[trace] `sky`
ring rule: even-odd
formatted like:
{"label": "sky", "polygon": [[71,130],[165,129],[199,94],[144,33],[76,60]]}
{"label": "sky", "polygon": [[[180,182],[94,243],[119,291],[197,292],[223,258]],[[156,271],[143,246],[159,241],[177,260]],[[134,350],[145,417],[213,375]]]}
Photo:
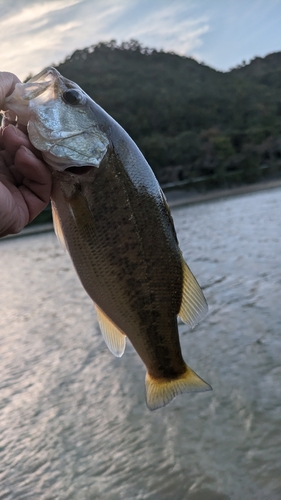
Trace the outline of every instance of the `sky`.
{"label": "sky", "polygon": [[226,71],[244,61],[248,62],[257,55],[263,57],[269,53],[281,51],[281,0],[46,0],[15,0],[11,1],[0,0],[0,70],[13,72],[23,79],[28,75],[37,73],[47,66],[57,64],[77,50],[102,42],[114,39],[119,43],[135,38],[146,47],[161,49],[192,57],[218,70]]}

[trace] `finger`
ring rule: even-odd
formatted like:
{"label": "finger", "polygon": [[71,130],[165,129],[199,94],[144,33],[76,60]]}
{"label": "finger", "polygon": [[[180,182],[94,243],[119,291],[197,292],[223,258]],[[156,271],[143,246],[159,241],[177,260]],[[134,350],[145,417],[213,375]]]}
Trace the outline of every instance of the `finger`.
{"label": "finger", "polygon": [[0,75],[0,106],[1,110],[4,103],[5,98],[12,93],[15,87],[16,83],[20,82],[20,81],[17,76],[12,73],[6,72],[1,72]]}
{"label": "finger", "polygon": [[3,112],[3,116],[1,125],[3,129],[4,128],[6,127],[10,124],[16,124],[16,114],[15,112],[11,110],[6,110],[8,111]]}
{"label": "finger", "polygon": [[27,207],[21,194],[19,191],[12,193],[10,189],[5,185],[0,182],[0,197],[1,201],[0,210],[0,238],[8,234],[12,234],[17,233],[22,230],[24,226],[28,223],[29,219],[29,215]]}
{"label": "finger", "polygon": [[[21,184],[23,179],[22,175],[17,170],[13,164],[13,159],[9,153],[8,154],[5,150],[1,150],[3,151],[0,151],[0,182],[6,183],[6,181],[17,186]],[[0,204],[1,202],[1,197],[0,199]]]}
{"label": "finger", "polygon": [[[27,137],[28,139],[27,128],[25,125],[19,124],[15,122],[13,123],[9,120],[7,118],[3,117],[0,129],[0,150],[5,149],[4,138],[3,140],[4,130],[10,125],[12,125],[17,129],[24,133],[25,137]],[[12,149],[13,150],[16,148],[20,138],[23,137],[19,134],[17,134],[11,126],[8,131],[5,132],[6,141],[8,142],[8,147]],[[10,147],[10,145],[11,140],[12,141],[12,145]],[[32,146],[29,146],[33,149],[36,149]],[[29,140],[29,144],[31,144],[30,142]],[[39,151],[38,154],[39,156]]]}
{"label": "finger", "polygon": [[14,182],[14,183],[16,187],[20,186],[23,182],[24,177],[14,164],[9,164],[8,170],[13,179],[12,182]]}
{"label": "finger", "polygon": [[28,148],[32,148],[33,147],[30,142],[28,136],[18,128],[15,126],[11,124],[9,124],[3,131],[3,141],[5,148],[10,154],[14,155],[21,145],[22,145]]}
{"label": "finger", "polygon": [[23,177],[23,184],[27,187],[37,196],[42,200],[47,203],[48,203],[50,196],[52,180],[51,172],[47,166],[43,161],[39,159],[28,149],[23,146],[21,146],[17,152],[14,159],[15,166],[17,170]]}
{"label": "finger", "polygon": [[[29,217],[28,224],[43,211],[47,207],[49,200],[49,198],[46,202],[43,198],[43,191],[41,194],[42,198],[38,196],[37,186],[32,186],[32,181],[28,182],[29,186],[23,185],[18,188],[23,198],[28,209]],[[35,193],[36,190],[36,195]]]}
{"label": "finger", "polygon": [[17,170],[23,177],[22,183],[18,188],[21,195],[28,210],[29,216],[28,222],[30,222],[46,207],[50,199],[52,179],[51,172],[44,162],[36,157],[31,151],[23,146],[21,146],[15,156],[15,166]]}
{"label": "finger", "polygon": [[13,125],[9,124],[3,131],[3,143],[5,148],[10,154],[14,156],[16,152],[19,148],[22,145],[26,147],[31,147],[31,144],[26,134],[25,134]]}
{"label": "finger", "polygon": [[1,151],[1,157],[4,162],[6,167],[10,167],[8,166],[13,164],[13,158],[11,154],[9,153],[8,153],[5,149]]}
{"label": "finger", "polygon": [[3,131],[3,143],[5,148],[11,155],[15,155],[20,146],[24,146],[32,151],[36,156],[41,157],[41,153],[33,146],[25,133],[17,127],[12,125],[8,125]]}

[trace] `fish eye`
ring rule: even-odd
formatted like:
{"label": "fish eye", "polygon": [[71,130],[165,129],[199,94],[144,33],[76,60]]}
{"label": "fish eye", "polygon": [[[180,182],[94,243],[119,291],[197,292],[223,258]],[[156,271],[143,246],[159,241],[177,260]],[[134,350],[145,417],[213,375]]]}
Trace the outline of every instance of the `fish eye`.
{"label": "fish eye", "polygon": [[64,92],[62,96],[64,101],[68,104],[76,105],[81,103],[82,99],[82,96],[78,90],[74,89],[68,89],[68,90]]}

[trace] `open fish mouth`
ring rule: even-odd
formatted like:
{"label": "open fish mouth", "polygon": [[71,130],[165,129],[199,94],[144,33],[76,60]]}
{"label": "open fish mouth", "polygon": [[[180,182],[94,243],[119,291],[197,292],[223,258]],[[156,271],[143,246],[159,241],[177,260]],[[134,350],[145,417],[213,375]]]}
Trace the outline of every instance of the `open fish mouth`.
{"label": "open fish mouth", "polygon": [[64,170],[66,171],[76,175],[84,175],[88,173],[91,169],[93,167],[89,166],[82,166],[78,167],[77,166],[73,167],[69,167]]}

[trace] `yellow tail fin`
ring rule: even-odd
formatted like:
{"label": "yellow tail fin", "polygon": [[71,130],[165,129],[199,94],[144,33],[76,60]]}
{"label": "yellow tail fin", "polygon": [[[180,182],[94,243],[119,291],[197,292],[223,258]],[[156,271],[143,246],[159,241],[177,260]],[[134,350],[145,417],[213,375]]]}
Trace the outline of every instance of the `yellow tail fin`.
{"label": "yellow tail fin", "polygon": [[201,392],[211,390],[213,388],[202,379],[190,368],[186,364],[186,372],[177,378],[175,379],[168,379],[162,378],[158,379],[153,377],[147,373],[145,382],[146,384],[146,402],[149,409],[152,410],[162,407],[170,403],[178,394],[190,392]]}

